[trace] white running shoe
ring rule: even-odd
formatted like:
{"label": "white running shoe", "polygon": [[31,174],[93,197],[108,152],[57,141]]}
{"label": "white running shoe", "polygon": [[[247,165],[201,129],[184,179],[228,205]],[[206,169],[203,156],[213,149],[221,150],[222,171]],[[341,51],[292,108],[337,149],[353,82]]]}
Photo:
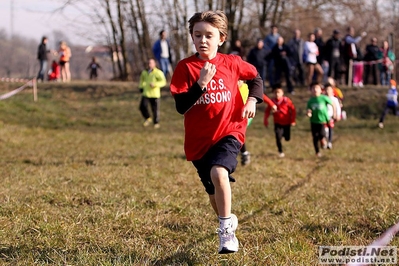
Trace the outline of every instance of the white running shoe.
{"label": "white running shoe", "polygon": [[332,149],[332,142],[328,142],[327,144],[327,148],[330,149]]}
{"label": "white running shoe", "polygon": [[382,129],[383,127],[384,129],[384,125],[381,121],[378,125],[378,127]]}
{"label": "white running shoe", "polygon": [[286,155],[282,152],[278,154],[280,155],[279,156],[280,158],[284,158],[285,156]]}
{"label": "white running shoe", "polygon": [[152,118],[147,118],[143,124],[144,128],[145,127],[149,126],[152,122]]}
{"label": "white running shoe", "polygon": [[225,254],[237,252],[239,247],[239,244],[238,240],[235,235],[235,232],[238,226],[238,220],[236,216],[237,215],[231,214],[231,221],[230,225],[226,228],[221,228],[217,229],[217,232],[219,237],[220,243],[218,253],[221,254]]}

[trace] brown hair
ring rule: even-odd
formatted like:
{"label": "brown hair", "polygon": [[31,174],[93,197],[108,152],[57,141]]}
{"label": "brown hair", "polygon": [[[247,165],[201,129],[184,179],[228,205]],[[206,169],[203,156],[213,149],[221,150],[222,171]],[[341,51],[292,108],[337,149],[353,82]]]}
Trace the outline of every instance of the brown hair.
{"label": "brown hair", "polygon": [[196,13],[189,19],[189,31],[191,35],[193,34],[193,30],[195,23],[202,22],[206,22],[211,24],[211,25],[219,30],[221,37],[227,38],[228,32],[228,20],[226,16],[223,11],[218,10],[216,11],[208,11]]}

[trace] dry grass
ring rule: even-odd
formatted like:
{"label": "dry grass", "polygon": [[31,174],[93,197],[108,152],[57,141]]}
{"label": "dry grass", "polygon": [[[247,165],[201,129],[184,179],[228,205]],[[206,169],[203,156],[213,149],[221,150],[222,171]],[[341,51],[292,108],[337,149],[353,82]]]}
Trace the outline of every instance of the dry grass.
{"label": "dry grass", "polygon": [[[315,158],[312,146],[308,120],[303,115],[308,92],[299,92],[293,99],[299,111],[298,126],[292,129],[292,141],[284,144],[286,159],[278,158],[272,128],[265,129],[262,124],[264,106],[260,106],[258,115],[248,131],[248,148],[252,155],[252,163],[246,167],[238,166],[235,176],[238,182],[233,185],[233,211],[239,218],[238,237],[240,241],[240,251],[234,255],[217,255],[218,240],[215,233],[217,221],[207,201],[207,197],[192,165],[184,159],[182,118],[174,109],[173,101],[166,91],[162,100],[161,129],[141,128],[142,119],[138,111],[139,96],[135,84],[100,83],[102,84],[74,83],[70,84],[39,84],[39,102],[34,103],[28,91],[0,103],[0,163],[2,186],[0,193],[0,264],[7,265],[291,265],[317,265],[318,245],[366,245],[398,220],[398,134],[399,119],[389,116],[382,131],[375,126],[387,89],[369,88],[361,90],[344,90],[349,120],[337,124],[334,150],[324,151],[324,158]],[[10,89],[0,84],[0,93]],[[391,245],[398,245],[399,241],[394,239]]]}

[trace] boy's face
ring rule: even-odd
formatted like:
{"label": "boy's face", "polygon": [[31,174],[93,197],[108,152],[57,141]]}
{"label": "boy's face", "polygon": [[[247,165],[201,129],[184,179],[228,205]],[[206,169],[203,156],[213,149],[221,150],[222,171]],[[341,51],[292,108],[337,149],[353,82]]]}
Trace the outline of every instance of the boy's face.
{"label": "boy's face", "polygon": [[218,29],[214,27],[208,22],[199,22],[194,25],[193,30],[192,38],[196,49],[199,54],[200,58],[204,60],[211,60],[216,56],[219,46],[222,45],[225,40],[225,37],[220,36],[220,33]]}
{"label": "boy's face", "polygon": [[320,96],[321,94],[321,86],[319,85],[314,85],[312,88],[312,94],[315,96]]}
{"label": "boy's face", "polygon": [[150,59],[148,63],[149,70],[150,69],[154,69],[156,67],[156,63],[154,59]]}
{"label": "boy's face", "polygon": [[277,99],[281,99],[283,97],[284,93],[283,89],[279,88],[275,90],[275,95]]}

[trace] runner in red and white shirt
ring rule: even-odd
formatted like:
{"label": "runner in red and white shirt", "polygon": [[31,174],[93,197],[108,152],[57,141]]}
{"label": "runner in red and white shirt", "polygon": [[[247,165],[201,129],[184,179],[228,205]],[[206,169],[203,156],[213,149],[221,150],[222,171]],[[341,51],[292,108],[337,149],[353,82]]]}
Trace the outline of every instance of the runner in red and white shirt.
{"label": "runner in red and white shirt", "polygon": [[[184,114],[185,138],[185,151],[187,159],[193,163],[209,197],[211,205],[219,218],[219,226],[218,233],[220,245],[218,251],[221,254],[237,252],[239,244],[235,234],[238,224],[238,219],[231,211],[231,191],[230,182],[235,180],[229,175],[234,172],[237,165],[237,156],[241,146],[245,140],[245,134],[248,118],[254,117],[256,110],[256,103],[262,102],[263,88],[263,82],[254,66],[244,61],[239,56],[219,54],[218,49],[227,38],[228,22],[226,15],[221,11],[207,11],[194,14],[189,21],[189,30],[197,52],[196,54],[179,62],[175,70],[171,81],[170,90],[175,100],[177,112]],[[237,84],[238,80],[246,80],[249,88],[249,96],[247,101],[244,105]]]}

